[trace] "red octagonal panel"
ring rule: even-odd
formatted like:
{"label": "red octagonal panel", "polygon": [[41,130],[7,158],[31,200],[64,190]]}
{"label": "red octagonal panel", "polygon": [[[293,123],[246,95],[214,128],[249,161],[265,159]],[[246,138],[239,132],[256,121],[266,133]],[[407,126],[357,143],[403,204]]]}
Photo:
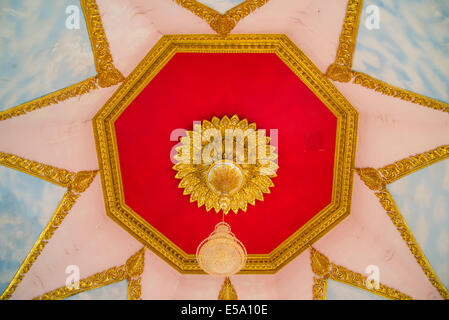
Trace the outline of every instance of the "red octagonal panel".
{"label": "red octagonal panel", "polygon": [[177,142],[169,140],[174,129],[181,128],[192,131],[193,121],[209,120],[214,116],[235,115],[256,123],[258,129],[276,129],[278,134],[279,169],[271,193],[264,195],[264,202],[257,201],[255,206],[249,205],[247,212],[229,213],[225,219],[231,226],[233,231],[246,247],[249,254],[266,254],[272,251],[331,202],[333,177],[337,118],[293,72],[273,53],[177,53],[149,83],[131,103],[115,122],[115,128],[125,203],[150,224],[188,254],[194,254],[199,243],[206,238],[221,219],[221,215],[189,202],[189,197],[182,194],[183,190],[179,188],[169,153]]}

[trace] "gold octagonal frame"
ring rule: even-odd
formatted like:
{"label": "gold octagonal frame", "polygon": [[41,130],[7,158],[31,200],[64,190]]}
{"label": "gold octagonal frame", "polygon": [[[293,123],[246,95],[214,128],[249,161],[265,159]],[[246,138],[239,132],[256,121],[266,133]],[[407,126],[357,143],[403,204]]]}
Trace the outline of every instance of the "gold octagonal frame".
{"label": "gold octagonal frame", "polygon": [[331,229],[349,214],[352,194],[352,186],[356,144],[358,115],[356,110],[298,47],[285,35],[269,34],[231,35],[225,38],[215,35],[166,35],[161,38],[96,115],[93,120],[93,125],[106,209],[108,215],[137,239],[181,273],[204,273],[196,262],[195,255],[187,254],[125,204],[115,132],[114,122],[127,107],[176,53],[180,52],[195,53],[275,53],[327,107],[338,118],[335,151],[332,197],[332,202],[316,215],[269,254],[248,255],[247,263],[240,273],[275,273]]}

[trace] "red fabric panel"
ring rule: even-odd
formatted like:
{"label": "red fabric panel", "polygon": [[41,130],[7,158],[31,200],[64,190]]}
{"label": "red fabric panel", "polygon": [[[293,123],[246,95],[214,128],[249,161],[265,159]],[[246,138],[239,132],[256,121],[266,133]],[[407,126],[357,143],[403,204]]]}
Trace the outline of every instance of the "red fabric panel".
{"label": "red fabric panel", "polygon": [[234,233],[244,244],[250,254],[269,253],[322,209],[331,202],[336,127],[337,119],[325,106],[275,54],[231,54],[177,53],[122,114],[115,124],[126,204],[187,253],[194,254],[199,243],[213,231],[214,225],[221,220],[221,215],[189,202],[189,196],[182,195],[183,189],[178,188],[179,180],[174,178],[176,173],[170,160],[170,151],[177,141],[170,141],[170,133],[177,128],[192,129],[193,121],[210,120],[213,116],[236,115],[256,124],[259,129],[278,129],[279,151],[279,164],[278,177],[272,179],[275,185],[271,190],[271,194],[264,194],[265,202],[256,201],[256,206],[249,205],[247,212],[229,213],[225,219],[231,226]]}

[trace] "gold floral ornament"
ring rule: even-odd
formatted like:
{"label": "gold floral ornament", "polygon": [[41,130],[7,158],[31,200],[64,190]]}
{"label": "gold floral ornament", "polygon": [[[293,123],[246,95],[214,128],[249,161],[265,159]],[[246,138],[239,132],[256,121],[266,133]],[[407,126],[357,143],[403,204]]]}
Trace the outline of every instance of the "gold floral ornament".
{"label": "gold floral ornament", "polygon": [[213,208],[217,213],[221,210],[225,215],[231,210],[236,214],[239,209],[246,211],[248,203],[255,205],[255,200],[264,201],[263,193],[270,193],[269,188],[274,186],[271,178],[275,177],[278,166],[275,162],[277,155],[274,146],[270,145],[270,138],[265,136],[265,130],[257,130],[255,123],[248,124],[246,119],[241,120],[235,115],[229,119],[226,115],[221,119],[213,117],[211,121],[205,120],[201,124],[194,124],[194,131],[187,131],[185,136],[180,139],[181,145],[176,148],[177,154],[174,158],[179,162],[172,168],[177,171],[176,178],[180,179],[179,188],[184,188],[184,195],[190,195],[190,202],[198,201],[198,207],[205,205],[207,212]]}

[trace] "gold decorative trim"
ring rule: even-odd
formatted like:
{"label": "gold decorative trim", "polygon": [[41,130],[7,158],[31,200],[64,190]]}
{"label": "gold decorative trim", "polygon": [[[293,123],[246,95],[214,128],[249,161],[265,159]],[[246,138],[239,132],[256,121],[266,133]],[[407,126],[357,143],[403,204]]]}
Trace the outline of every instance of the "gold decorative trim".
{"label": "gold decorative trim", "polygon": [[114,122],[134,99],[177,52],[219,53],[275,53],[310,89],[330,110],[338,120],[335,153],[332,202],[269,254],[249,255],[246,265],[240,273],[275,273],[304,250],[331,229],[349,214],[351,202],[353,173],[356,144],[358,114],[344,97],[296,45],[284,35],[257,34],[245,35],[231,35],[225,38],[215,35],[166,35],[162,37],[93,119],[93,125],[107,214],[137,239],[180,272],[185,273],[203,273],[194,256],[187,254],[153,227],[129,207],[125,203],[121,177],[118,150],[116,142]]}
{"label": "gold decorative trim", "polygon": [[50,220],[31,250],[5,290],[0,296],[0,300],[6,300],[10,298],[25,275],[39,256],[48,242],[72,208],[78,197],[89,187],[98,171],[81,171],[77,173],[32,161],[11,154],[0,152],[0,165],[31,175],[57,185],[68,188],[66,192]]}
{"label": "gold decorative trim", "polygon": [[97,74],[96,79],[99,86],[103,88],[112,86],[124,81],[124,77],[116,68],[113,63],[113,59],[109,47],[109,45],[104,28],[102,23],[101,16],[96,0],[80,0],[82,8],[84,13],[90,40],[93,51],[96,69],[98,74]]}
{"label": "gold decorative trim", "polygon": [[66,286],[56,289],[34,298],[33,300],[62,300],[80,293],[99,288],[126,280],[128,281],[128,300],[140,300],[141,294],[141,277],[144,267],[144,259],[145,249],[144,247],[130,257],[125,264],[113,267],[80,280],[78,289],[73,288],[73,289]]}
{"label": "gold decorative trim", "polygon": [[349,0],[346,11],[345,18],[340,37],[335,62],[330,65],[326,72],[326,76],[334,81],[343,82],[350,82],[352,78],[354,84],[359,84],[366,88],[374,90],[384,95],[395,97],[416,104],[437,110],[449,113],[449,104],[408,90],[391,85],[381,80],[376,79],[364,73],[352,70],[353,59],[355,51],[360,19],[363,7],[363,0]]}
{"label": "gold decorative trim", "polygon": [[187,9],[202,19],[206,21],[215,32],[223,37],[227,36],[241,19],[243,19],[257,9],[266,4],[270,0],[247,0],[236,6],[230,9],[223,14],[195,0],[171,0],[176,2],[179,5]]}
{"label": "gold decorative trim", "polygon": [[383,207],[408,247],[425,274],[434,287],[435,287],[444,299],[449,299],[449,292],[440,281],[419,245],[413,235],[405,220],[401,214],[390,192],[385,187],[378,192],[375,193]]}
{"label": "gold decorative trim", "polygon": [[440,281],[425,255],[417,242],[395,202],[391,194],[385,186],[392,183],[405,176],[406,176],[435,163],[449,158],[449,145],[444,145],[430,151],[408,157],[379,169],[369,168],[360,168],[356,170],[362,180],[371,190],[375,191],[375,194],[378,198],[380,203],[395,226],[411,252],[427,277],[432,284],[439,292],[444,299],[449,299],[449,292]]}
{"label": "gold decorative trim", "polygon": [[218,296],[218,300],[238,300],[238,296],[236,291],[229,277],[225,277],[225,279],[221,289]]}
{"label": "gold decorative trim", "polygon": [[79,0],[85,17],[88,32],[91,43],[92,50],[97,73],[96,77],[91,77],[85,80],[67,87],[45,95],[33,100],[0,112],[0,121],[25,114],[53,104],[57,104],[68,99],[85,94],[99,87],[108,87],[124,81],[124,76],[114,67],[112,56],[109,49],[109,44],[103,27],[99,10],[95,0]]}
{"label": "gold decorative trim", "polygon": [[440,101],[411,91],[390,85],[383,81],[374,78],[361,72],[356,71],[352,71],[353,83],[361,85],[366,88],[374,90],[384,95],[390,96],[404,100],[416,104],[437,110],[449,113],[449,104]]}
{"label": "gold decorative trim", "polygon": [[347,6],[344,22],[339,40],[339,44],[336,56],[336,59],[334,63],[330,65],[326,72],[326,76],[335,81],[344,82],[349,82],[352,77],[352,72],[351,72],[353,57],[355,49],[360,18],[361,13],[363,6],[363,0],[349,0]]}
{"label": "gold decorative trim", "polygon": [[317,277],[314,277],[313,294],[313,300],[326,300],[327,288],[327,281],[328,279],[340,282],[369,292],[391,300],[412,300],[411,297],[397,290],[380,283],[379,285],[379,289],[373,288],[368,288],[366,284],[368,280],[368,278],[359,273],[350,270],[342,266],[329,262],[329,259],[322,253],[311,247],[310,249],[312,270]]}

